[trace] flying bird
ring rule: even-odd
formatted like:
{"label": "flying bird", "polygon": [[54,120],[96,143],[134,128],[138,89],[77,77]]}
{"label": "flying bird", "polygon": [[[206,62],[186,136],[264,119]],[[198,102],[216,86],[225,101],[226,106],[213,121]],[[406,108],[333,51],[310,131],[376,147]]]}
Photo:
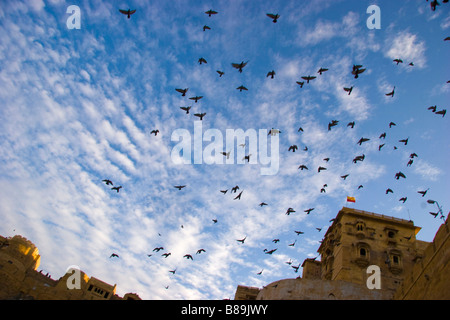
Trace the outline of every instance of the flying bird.
{"label": "flying bird", "polygon": [[398,200],[401,201],[404,203],[406,202],[407,198],[408,197],[403,197]]}
{"label": "flying bird", "polygon": [[207,64],[207,61],[202,57],[198,59],[198,63],[201,65],[203,63]]}
{"label": "flying bird", "polygon": [[285,214],[288,215],[290,215],[290,213],[297,212],[292,208],[288,208]]}
{"label": "flying bird", "polygon": [[107,184],[105,185],[113,185],[113,182],[112,181],[108,179],[103,179],[105,180],[101,180]]}
{"label": "flying bird", "polygon": [[187,112],[185,113],[188,114],[189,114],[189,110],[191,109],[191,106],[187,106],[189,107],[181,107],[179,108]]}
{"label": "flying bird", "polygon": [[156,250],[156,252],[160,252],[158,251],[165,249],[162,247],[157,247],[153,249],[154,253]]}
{"label": "flying bird", "polygon": [[355,121],[351,121],[353,122],[349,122],[347,125],[347,127],[351,127],[353,129],[355,125]]}
{"label": "flying bird", "polygon": [[385,132],[383,133],[379,136],[380,140],[381,138],[385,139],[386,137],[386,133]]}
{"label": "flying bird", "polygon": [[392,128],[392,126],[396,126],[396,123],[392,122],[389,123],[389,128]]}
{"label": "flying bird", "polygon": [[177,185],[173,187],[177,188],[178,190],[182,190],[181,189],[186,187],[186,185]]}
{"label": "flying bird", "polygon": [[242,190],[233,200],[237,200],[236,199],[240,200],[241,198],[241,196],[243,192]]}
{"label": "flying bird", "polygon": [[348,174],[345,175],[339,177],[343,178],[342,179],[346,180],[346,178],[350,175]]}
{"label": "flying bird", "polygon": [[320,166],[319,165],[318,170],[319,174],[322,170],[327,170],[327,168]]}
{"label": "flying bird", "polygon": [[297,145],[293,145],[289,147],[288,151],[291,151],[291,149],[294,153],[298,148],[298,146]]}
{"label": "flying bird", "polygon": [[271,249],[273,250],[266,251],[265,254],[272,254],[278,249]]}
{"label": "flying bird", "polygon": [[245,156],[241,159],[244,161],[247,160],[248,163],[250,160],[250,158],[251,154]]}
{"label": "flying bird", "polygon": [[392,60],[397,63],[397,66],[399,63],[403,63],[402,59],[397,59],[399,58]]}
{"label": "flying bird", "polygon": [[187,254],[183,256],[184,258],[193,260],[193,259],[192,255],[188,254]]}
{"label": "flying bird", "polygon": [[364,138],[362,137],[357,143],[357,144],[362,145],[362,143],[371,140],[368,138]]}
{"label": "flying bird", "polygon": [[321,76],[323,72],[328,71],[328,69],[326,68],[322,68],[322,67],[318,70],[317,74],[318,72]]}
{"label": "flying bird", "polygon": [[131,16],[131,15],[135,13],[137,11],[135,10],[130,10],[132,9],[125,10],[119,9],[120,13],[121,13],[128,16],[127,17],[129,20]]}
{"label": "flying bird", "polygon": [[404,143],[404,145],[407,145],[408,141],[409,138],[405,138],[407,139],[402,139],[398,141]]}
{"label": "flying bird", "polygon": [[294,231],[297,235],[304,234],[304,232],[300,231]]}
{"label": "flying bird", "polygon": [[246,236],[242,239],[235,240],[243,244],[245,242],[246,238]]}
{"label": "flying bird", "polygon": [[156,130],[152,130],[150,133],[150,134],[154,134],[156,137],[157,135],[159,132],[159,131],[157,128]]}
{"label": "flying bird", "polygon": [[436,110],[437,106],[435,105],[436,106],[431,106],[427,109],[430,110],[433,112],[433,113],[437,111]]}
{"label": "flying bird", "polygon": [[349,93],[347,94],[350,95],[353,89],[353,85],[352,87],[344,87],[343,90]]}
{"label": "flying bird", "polygon": [[207,13],[210,18],[211,16],[217,14],[218,12],[211,9],[207,11],[205,13],[206,15]]}
{"label": "flying bird", "polygon": [[281,131],[277,129],[272,128],[269,132],[268,135],[270,135],[274,136],[278,134],[279,133],[281,133]]}
{"label": "flying bird", "polygon": [[443,115],[441,116],[444,117],[446,113],[446,109],[442,109],[444,110],[436,111],[435,114]]}
{"label": "flying bird", "polygon": [[205,249],[198,249],[196,253],[197,254],[201,254],[202,252],[206,252]]}
{"label": "flying bird", "polygon": [[307,166],[302,164],[302,165],[299,166],[298,169],[303,170],[308,170]]}
{"label": "flying bird", "polygon": [[363,66],[359,65],[357,65],[355,66],[354,64],[353,69],[351,73],[354,75],[355,80],[356,79],[360,76],[358,75],[362,73],[367,69],[363,68],[365,69],[359,69]]}
{"label": "flying bird", "polygon": [[219,77],[222,77],[225,73],[222,71],[218,70],[216,71],[219,75]]}
{"label": "flying bird", "polygon": [[112,253],[110,256],[110,258],[116,257],[119,258],[119,255],[115,253]]}
{"label": "flying bird", "polygon": [[205,113],[196,113],[193,115],[200,118],[200,120],[204,119],[202,118],[207,114]]}
{"label": "flying bird", "polygon": [[229,159],[231,152],[231,151],[227,152],[221,152],[222,155],[226,156],[227,159]]}
{"label": "flying bird", "polygon": [[119,187],[112,187],[111,190],[116,190],[118,194],[119,190],[123,187],[121,186],[117,186]]}
{"label": "flying bird", "polygon": [[248,91],[248,89],[244,86],[242,85],[236,88],[236,89],[240,91],[241,93],[243,90]]}
{"label": "flying bird", "polygon": [[296,82],[300,87],[301,89],[303,87],[304,83],[305,82],[296,81]]}
{"label": "flying bird", "polygon": [[170,251],[169,253],[165,253],[161,255],[164,256],[166,258],[171,255]]}
{"label": "flying bird", "polygon": [[302,76],[301,78],[307,81],[308,84],[310,82],[308,81],[315,79],[316,77],[317,76],[313,76],[307,75],[309,76]]}
{"label": "flying bird", "polygon": [[314,208],[310,208],[306,210],[303,211],[306,212],[308,214],[312,213],[310,212],[314,210]]}
{"label": "flying bird", "polygon": [[385,192],[386,194],[391,193],[393,193],[393,190],[389,188],[385,190],[387,191]]}
{"label": "flying bird", "polygon": [[337,120],[331,120],[333,121],[329,122],[328,127],[328,131],[330,131],[332,127],[337,125],[339,121]]}
{"label": "flying bird", "polygon": [[210,30],[212,29],[208,26],[206,25],[205,25],[203,27],[203,31]]}
{"label": "flying bird", "polygon": [[394,86],[391,92],[385,94],[386,96],[390,96],[393,97],[394,95],[395,90],[395,86]]}
{"label": "flying bird", "polygon": [[189,89],[190,88],[183,88],[185,89],[177,88],[175,90],[180,93],[182,93],[182,96],[185,96],[187,92]]}
{"label": "flying bird", "polygon": [[398,181],[400,177],[405,178],[407,177],[400,171],[396,173],[395,176],[395,177]]}
{"label": "flying bird", "polygon": [[266,76],[267,77],[269,77],[270,75],[271,79],[273,79],[275,74],[276,74],[274,70],[270,71],[269,71]]}
{"label": "flying bird", "polygon": [[266,14],[269,18],[273,19],[273,23],[276,23],[278,20],[280,16],[281,15],[277,14],[268,13]]}
{"label": "flying bird", "polygon": [[232,63],[232,66],[237,69],[238,69],[240,73],[242,73],[242,69],[247,65],[248,61],[246,62],[241,61],[243,62],[239,63]]}
{"label": "flying bird", "polygon": [[277,243],[281,240],[279,239],[273,239],[272,242]]}
{"label": "flying bird", "polygon": [[203,96],[194,96],[196,97],[191,97],[188,99],[193,100],[195,101],[195,103],[199,102],[197,101],[203,98]]}
{"label": "flying bird", "polygon": [[232,193],[236,193],[237,191],[238,189],[239,191],[239,186],[236,186],[232,188],[231,191]]}
{"label": "flying bird", "polygon": [[269,205],[268,204],[264,202],[261,202],[259,205],[261,207]]}

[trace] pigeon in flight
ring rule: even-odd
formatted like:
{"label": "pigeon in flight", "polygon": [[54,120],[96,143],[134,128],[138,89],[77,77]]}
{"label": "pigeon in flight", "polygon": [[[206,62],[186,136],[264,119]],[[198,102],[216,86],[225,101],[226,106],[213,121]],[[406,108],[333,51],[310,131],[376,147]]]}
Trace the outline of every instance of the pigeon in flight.
{"label": "pigeon in flight", "polygon": [[286,212],[286,215],[290,215],[290,213],[297,212],[292,208],[288,208]]}
{"label": "pigeon in flight", "polygon": [[236,89],[240,91],[241,93],[243,90],[248,91],[248,89],[244,86],[242,85],[236,88]]}
{"label": "pigeon in flight", "polygon": [[347,94],[350,95],[353,89],[353,85],[352,87],[344,87],[343,90],[349,93]]}
{"label": "pigeon in flight", "polygon": [[277,14],[268,13],[266,14],[269,18],[273,19],[273,23],[276,23],[278,20],[280,16],[281,15]]}
{"label": "pigeon in flight", "polygon": [[101,180],[107,184],[105,185],[113,185],[112,181],[108,179],[103,179],[105,180]]}
{"label": "pigeon in flight", "polygon": [[270,75],[271,79],[274,79],[274,75],[276,74],[274,70],[270,71],[269,71],[266,76],[267,77],[269,77]]}
{"label": "pigeon in flight", "polygon": [[239,63],[232,63],[232,66],[237,69],[238,69],[240,73],[242,73],[242,69],[247,65],[248,61],[246,62],[241,61],[243,62]]}
{"label": "pigeon in flight", "polygon": [[388,93],[387,93],[384,95],[389,96],[393,97],[394,95],[395,90],[395,86],[394,86],[392,91]]}
{"label": "pigeon in flight", "polygon": [[207,11],[205,13],[206,15],[207,13],[210,18],[212,15],[218,14],[218,12],[211,9]]}
{"label": "pigeon in flight", "polygon": [[156,130],[152,130],[150,133],[150,134],[154,134],[156,137],[157,135],[159,132],[159,131],[157,128]]}
{"label": "pigeon in flight", "polygon": [[235,240],[243,244],[245,242],[246,238],[246,236],[242,239]]}
{"label": "pigeon in flight", "polygon": [[123,187],[121,186],[117,186],[119,187],[113,187],[110,189],[115,190],[116,190],[118,194],[119,192],[119,190]]}
{"label": "pigeon in flight", "polygon": [[294,152],[298,149],[298,146],[297,145],[293,145],[289,147],[288,151],[291,151],[291,149],[293,153]]}
{"label": "pigeon in flight", "polygon": [[322,67],[318,70],[317,74],[318,72],[321,76],[323,72],[328,71],[328,69],[326,68],[322,68]]}
{"label": "pigeon in flight", "polygon": [[215,71],[219,74],[219,77],[222,77],[224,74],[224,72],[219,70]]}
{"label": "pigeon in flight", "polygon": [[177,188],[178,190],[182,190],[181,189],[186,187],[186,185],[177,185],[173,187]]}
{"label": "pigeon in flight", "polygon": [[204,119],[202,118],[207,114],[205,113],[196,113],[193,115],[200,118],[200,120]]}
{"label": "pigeon in flight", "polygon": [[307,81],[307,85],[311,79],[312,80],[316,78],[317,77],[313,76],[307,75],[309,76],[302,76],[301,78]]}
{"label": "pigeon in flight", "polygon": [[197,101],[203,98],[203,96],[194,96],[196,97],[191,97],[188,99],[193,100],[195,101],[195,103],[199,102]]}
{"label": "pigeon in flight", "polygon": [[392,60],[397,63],[397,66],[399,63],[403,63],[402,59],[397,59],[399,58]]}
{"label": "pigeon in flight", "polygon": [[201,65],[203,63],[207,64],[207,61],[202,57],[198,59],[198,63]]}
{"label": "pigeon in flight", "polygon": [[175,90],[180,93],[182,93],[182,96],[185,96],[187,91],[190,89],[188,88],[183,88],[185,89],[177,88]]}
{"label": "pigeon in flight", "polygon": [[135,13],[137,11],[135,10],[130,10],[132,9],[125,10],[119,9],[120,13],[121,13],[128,16],[127,17],[129,20],[131,16],[131,15]]}
{"label": "pigeon in flight", "polygon": [[187,113],[188,115],[191,108],[191,106],[187,106],[189,107],[181,107],[179,108],[185,111],[186,111],[186,115]]}
{"label": "pigeon in flight", "polygon": [[116,257],[119,258],[119,255],[115,253],[112,253],[110,256],[110,258]]}

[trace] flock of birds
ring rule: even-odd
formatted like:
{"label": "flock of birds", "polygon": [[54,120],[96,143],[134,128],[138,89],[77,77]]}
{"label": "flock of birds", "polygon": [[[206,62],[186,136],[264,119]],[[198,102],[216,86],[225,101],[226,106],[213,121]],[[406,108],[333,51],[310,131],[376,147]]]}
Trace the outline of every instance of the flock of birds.
{"label": "flock of birds", "polygon": [[[328,72],[328,68],[322,67],[317,71],[317,75],[304,75],[296,84],[301,88]],[[366,70],[362,64],[354,64],[350,72],[354,79],[358,79]],[[161,256],[165,258],[171,257],[171,252],[162,246],[157,246],[146,256],[151,257],[163,250]],[[242,74],[249,61],[231,62],[231,67]],[[230,194],[233,193],[233,200],[241,200],[243,192],[237,185],[231,188]],[[199,255],[207,251],[203,248],[199,248],[195,254],[187,253],[182,257],[188,260],[194,260],[194,256]],[[438,110],[437,106],[431,106],[427,109],[443,118],[446,114],[446,109]],[[382,132],[378,137],[379,141],[378,151],[381,151],[385,144],[386,132]],[[317,174],[329,169],[326,165],[331,159],[327,157],[323,159],[324,163],[317,168]],[[355,164],[364,161],[366,157],[365,154],[358,154],[351,160]],[[125,10],[119,9],[120,13],[125,14],[129,20],[136,11],[131,9]],[[401,168],[394,176],[395,180],[406,179],[406,175]],[[339,125],[340,120],[331,120],[328,124],[327,128],[330,132],[334,127]],[[275,24],[280,18],[280,14],[268,13],[266,14]],[[185,97],[189,91],[189,88],[175,88],[175,91]],[[418,155],[415,153],[411,153],[406,166],[410,167]],[[203,97],[202,95],[194,95],[187,98],[197,104]],[[292,267],[297,274],[300,265],[293,265],[293,261],[290,259],[285,263]],[[373,138],[361,137],[356,143],[360,146]],[[350,96],[354,88],[353,86],[344,86],[343,90]],[[295,144],[288,147],[288,152],[296,152],[299,150],[298,145]],[[266,77],[274,80],[276,73],[274,70],[269,70]],[[206,112],[198,112],[193,115],[201,120],[206,116]],[[272,255],[278,248],[269,249],[265,248],[263,252],[268,255]],[[185,106],[180,107],[186,114],[190,114],[192,106]],[[299,171],[309,170],[307,164],[301,164],[297,167]],[[391,91],[384,94],[388,97],[394,97],[396,87],[394,86]],[[218,12],[213,10],[209,10],[204,13],[210,17],[218,14]],[[439,4],[437,0],[435,0],[430,3],[433,12]],[[243,84],[235,88],[241,92],[249,90]],[[241,238],[236,240],[237,243],[244,244],[247,238],[247,234]],[[284,214],[289,215],[297,211],[293,208],[289,207]],[[206,58],[200,57],[198,60],[199,65],[207,64]],[[219,78],[222,78],[225,74],[225,70],[216,70]],[[347,122],[347,127],[351,129],[355,128],[355,121]],[[409,141],[409,137],[397,141],[406,146]],[[392,60],[397,65],[402,64],[403,60],[400,57]],[[175,185],[172,186],[180,191],[186,188],[186,185]],[[395,193],[391,187],[387,187],[385,191],[386,195]],[[109,186],[113,186],[113,181],[104,178],[103,182]],[[424,197],[429,189],[423,190],[418,190],[417,193]],[[280,130],[272,128],[269,134],[281,134]],[[402,195],[398,201],[405,203],[409,197]],[[329,184],[324,184],[320,190],[320,193],[326,193],[326,189]],[[302,211],[308,215],[316,208],[308,208]],[[350,174],[346,173],[340,175],[341,180],[346,180]],[[110,188],[118,193],[122,186],[115,186]],[[167,271],[173,275],[177,272],[177,267]],[[219,190],[223,195],[227,194],[230,189],[223,189]],[[160,132],[157,128],[150,132],[155,136]],[[295,234],[298,236],[305,232],[294,229]],[[260,202],[259,207],[269,206],[269,204],[265,202]],[[211,30],[211,27],[204,25],[202,29],[204,31]],[[118,253],[112,253],[110,258],[119,258]],[[287,245],[291,247],[296,245],[297,239]],[[388,124],[389,129],[397,125],[394,122]],[[230,155],[229,151],[221,153],[228,158]],[[272,242],[276,244],[281,240],[275,237]],[[301,133],[305,131],[301,126],[297,131]],[[303,151],[308,153],[308,147],[304,146]],[[414,67],[414,62],[409,62],[408,66]],[[213,224],[218,223],[218,219],[212,219]],[[250,162],[250,154],[244,158]],[[436,218],[438,213],[429,212]],[[322,228],[316,228],[317,232],[321,232]],[[359,185],[357,189],[363,188],[363,185]],[[261,275],[263,270],[256,274]],[[449,0],[443,0],[444,4]],[[445,41],[450,40],[448,36]],[[394,145],[394,149],[399,148]],[[168,290],[168,285],[164,287]],[[329,221],[333,222],[334,218]],[[444,218],[442,214],[440,218]]]}

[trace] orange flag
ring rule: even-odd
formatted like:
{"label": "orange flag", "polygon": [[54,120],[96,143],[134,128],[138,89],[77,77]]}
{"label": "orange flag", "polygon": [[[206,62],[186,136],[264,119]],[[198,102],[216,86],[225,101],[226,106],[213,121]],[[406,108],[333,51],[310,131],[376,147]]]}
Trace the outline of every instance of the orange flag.
{"label": "orange flag", "polygon": [[354,197],[351,197],[347,196],[347,202],[351,202],[355,203],[355,201],[356,201]]}

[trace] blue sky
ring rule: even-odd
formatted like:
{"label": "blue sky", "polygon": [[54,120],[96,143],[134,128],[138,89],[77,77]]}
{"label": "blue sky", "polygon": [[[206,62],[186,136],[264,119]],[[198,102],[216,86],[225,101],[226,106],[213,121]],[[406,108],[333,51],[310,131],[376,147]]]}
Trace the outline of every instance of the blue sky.
{"label": "blue sky", "polygon": [[[40,268],[59,278],[70,265],[78,265],[85,273],[117,286],[117,293],[136,292],[144,299],[212,299],[233,298],[238,284],[260,287],[278,279],[299,277],[287,263],[298,266],[306,257],[314,257],[330,221],[346,203],[346,196],[356,197],[355,208],[407,219],[422,227],[417,239],[430,241],[443,221],[428,214],[437,209],[425,200],[437,200],[446,215],[449,210],[449,119],[427,109],[436,105],[437,111],[448,108],[450,85],[448,57],[450,25],[449,4],[442,4],[433,12],[427,1],[92,1],[33,0],[27,1],[5,1],[0,8],[0,99],[0,181],[3,187],[0,196],[0,235],[22,234],[38,245],[42,259]],[[202,122],[203,130],[216,129],[225,135],[227,129],[279,130],[279,171],[273,175],[261,175],[261,162],[241,164],[228,164],[176,164],[170,155],[177,142],[170,139],[176,129],[186,129],[193,134],[196,112],[207,112]],[[381,10],[381,29],[367,29],[367,6],[377,4]],[[81,29],[67,29],[69,5],[78,5],[81,12]],[[241,200],[233,200],[235,194],[219,192],[237,185],[243,190]],[[367,70],[356,79],[351,74],[353,64],[360,64]],[[103,178],[123,187],[118,194],[102,182]],[[307,75],[318,77],[301,88],[296,82]],[[129,20],[117,10],[130,8],[138,10]],[[161,246],[172,255],[166,259],[152,249]],[[240,74],[231,63],[249,61]],[[280,13],[278,23],[273,23],[266,13]],[[184,98],[174,88],[190,88]],[[209,18],[204,11],[214,9],[219,13]],[[197,104],[188,98],[197,95],[204,96]],[[353,163],[352,158],[364,154],[364,161]],[[179,108],[183,106],[193,106],[189,115]],[[407,166],[411,153],[418,154],[411,165]],[[327,127],[331,120],[340,121],[329,131]],[[295,154],[287,149],[293,144],[299,145]],[[274,79],[265,76],[271,69],[276,71]],[[394,179],[399,170],[407,179]],[[321,75],[316,74],[320,67],[329,68]],[[263,249],[278,249],[268,256]],[[207,64],[198,64],[199,57],[207,59]],[[358,146],[360,137],[371,139]],[[173,185],[187,185],[179,192]],[[419,190],[428,190],[425,197],[420,197]],[[342,88],[352,86],[350,96]],[[297,212],[284,214],[290,206]],[[385,96],[395,87],[394,97]],[[394,194],[384,194],[387,188],[393,189]],[[244,84],[248,91],[235,90]],[[310,170],[297,169],[304,163]],[[397,58],[404,60],[398,65],[392,60]],[[108,258],[114,251],[120,258]],[[303,210],[315,208],[308,216]],[[159,128],[157,137],[149,133]],[[193,261],[182,257],[191,253]],[[226,72],[220,78],[215,70]],[[398,141],[408,138],[407,146]],[[354,129],[346,126],[355,120]],[[318,174],[319,166],[328,168]],[[319,191],[327,183],[325,194]],[[247,237],[244,244],[235,241]],[[295,230],[305,232],[297,237]],[[378,138],[385,131],[386,139]],[[195,254],[202,247],[206,252]]]}

